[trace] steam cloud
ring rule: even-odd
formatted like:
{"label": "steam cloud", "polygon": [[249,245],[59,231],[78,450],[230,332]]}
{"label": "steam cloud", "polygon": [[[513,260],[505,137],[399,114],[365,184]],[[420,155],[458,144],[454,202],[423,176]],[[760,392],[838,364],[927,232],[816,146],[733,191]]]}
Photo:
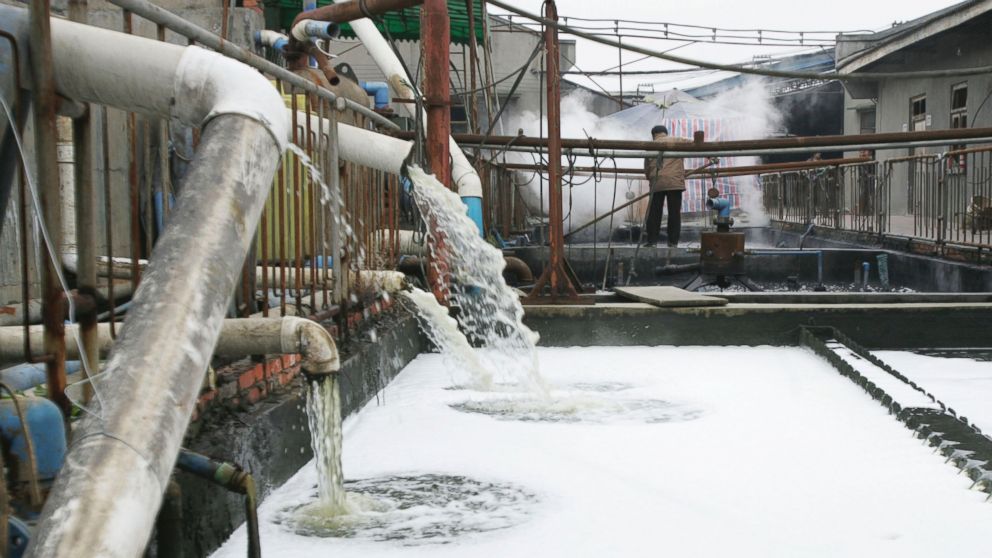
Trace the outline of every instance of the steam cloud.
{"label": "steam cloud", "polygon": [[[750,79],[741,86],[702,101],[694,101],[681,92],[673,91],[659,94],[652,100],[674,111],[681,97],[701,119],[733,123],[733,134],[707,139],[762,139],[778,131],[783,121],[762,79]],[[617,178],[608,171],[613,168],[643,168],[643,159],[598,159],[583,155],[571,161],[563,157],[563,170],[570,166],[591,166],[596,163],[604,170],[597,181],[587,175],[572,176],[570,189],[568,174],[563,180],[564,195],[565,231],[577,227],[647,191],[649,186],[642,176]],[[670,110],[638,111],[652,115],[644,118],[628,117],[625,112],[600,118],[590,110],[592,96],[586,92],[576,92],[562,98],[562,136],[570,138],[592,137],[601,139],[648,140],[652,127],[663,122]],[[746,215],[747,225],[759,226],[769,223],[762,206],[760,188],[755,177],[731,178],[740,195],[740,208]],[[548,207],[547,195],[540,190],[548,186],[535,171],[520,171],[516,177],[518,191],[532,213],[546,215]],[[532,111],[522,111],[507,117],[507,131],[512,134],[519,129],[527,136],[541,136],[541,115]],[[643,203],[619,212],[614,218],[614,227],[624,224],[640,224],[644,215]],[[507,161],[518,163],[540,163],[539,155],[517,152],[506,153]],[[720,166],[750,165],[760,162],[754,157],[721,158]],[[703,187],[706,183],[696,180],[686,186],[691,189]],[[602,235],[606,233],[609,222],[606,218],[598,227]],[[695,167],[691,161],[686,166],[687,170]]]}

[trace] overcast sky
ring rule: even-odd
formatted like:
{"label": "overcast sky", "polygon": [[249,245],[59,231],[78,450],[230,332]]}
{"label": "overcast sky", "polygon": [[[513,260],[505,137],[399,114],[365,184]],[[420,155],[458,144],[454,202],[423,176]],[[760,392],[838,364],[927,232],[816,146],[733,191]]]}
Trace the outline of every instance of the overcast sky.
{"label": "overcast sky", "polygon": [[[949,0],[833,0],[817,2],[786,0],[557,0],[559,16],[656,21],[740,29],[777,29],[801,31],[838,31],[879,30],[887,28],[897,21],[906,21],[957,3]],[[760,55],[781,55],[802,52],[802,47],[774,47],[702,44],[690,44],[672,52],[686,57],[725,63],[747,62]],[[619,64],[617,49],[578,39],[576,64],[584,71],[605,70]],[[624,90],[635,90],[638,83],[654,83],[659,90],[666,89],[676,82],[694,74],[650,75],[624,77]],[[680,67],[680,65],[652,58],[624,66],[624,70],[654,70]],[[665,50],[682,45],[686,41],[673,41],[625,39],[645,47]],[[533,13],[541,11],[541,0],[505,0],[511,4]],[[619,85],[619,78],[604,76],[594,78],[604,88],[615,91]],[[594,88],[598,87],[587,79],[574,75],[567,78]],[[628,52],[623,55],[623,61],[636,60],[640,55]],[[490,6],[492,14],[504,13],[498,8]]]}

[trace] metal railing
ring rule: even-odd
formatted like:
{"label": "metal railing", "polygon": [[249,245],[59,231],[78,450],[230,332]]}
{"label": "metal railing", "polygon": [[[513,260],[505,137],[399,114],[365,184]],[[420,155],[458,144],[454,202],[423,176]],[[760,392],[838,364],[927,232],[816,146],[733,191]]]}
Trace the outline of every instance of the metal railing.
{"label": "metal railing", "polygon": [[764,207],[772,218],[782,222],[833,228],[861,232],[896,235],[944,243],[985,248],[992,247],[992,146],[952,150],[939,154],[921,154],[888,159],[883,161],[839,166],[827,169],[761,174]]}
{"label": "metal railing", "polygon": [[863,232],[884,233],[890,228],[888,220],[890,203],[887,181],[879,180],[879,163],[873,161],[805,170],[760,174],[764,206],[770,217],[780,221]]}
{"label": "metal railing", "polygon": [[[253,251],[248,255],[230,313],[231,317],[294,315],[337,321],[339,336],[347,336],[352,317],[379,303],[377,289],[358,280],[364,270],[396,269],[400,253],[401,189],[398,177],[343,161],[334,169],[331,161],[336,159],[336,141],[328,132],[338,120],[370,130],[378,123],[360,113],[334,107],[333,94],[318,95],[292,81],[274,80],[293,116],[294,141],[327,183],[322,186],[297,154],[286,153],[257,228]],[[128,300],[141,281],[144,266],[173,211],[186,168],[196,152],[200,131],[165,120],[92,104],[86,112],[95,139],[88,158],[96,204],[89,231],[98,239],[92,250],[79,247],[76,257],[97,259],[100,270],[96,293],[79,295],[71,267],[66,264],[70,286],[81,310],[86,302],[117,333]],[[23,167],[19,159],[0,237],[0,325],[23,325],[26,348],[32,346],[30,324],[42,323],[40,277],[41,262],[49,256],[39,234],[39,220],[31,205]],[[17,85],[14,98],[5,99],[21,124],[28,105]],[[122,31],[129,33],[148,23],[124,11]],[[78,228],[71,204],[63,204],[63,230]],[[13,52],[27,48],[6,32],[2,38]],[[167,40],[165,26],[153,25],[159,40]],[[63,162],[69,170],[77,163],[69,153]],[[76,248],[64,245],[59,258],[63,256]],[[54,237],[65,238],[62,231],[50,231]],[[60,127],[72,130],[67,118]],[[203,45],[190,38],[181,43]],[[63,142],[72,147],[70,132]],[[45,361],[46,355],[36,355],[34,360]],[[11,79],[20,78],[19,72],[11,72]],[[63,198],[72,199],[72,192],[64,192]]]}

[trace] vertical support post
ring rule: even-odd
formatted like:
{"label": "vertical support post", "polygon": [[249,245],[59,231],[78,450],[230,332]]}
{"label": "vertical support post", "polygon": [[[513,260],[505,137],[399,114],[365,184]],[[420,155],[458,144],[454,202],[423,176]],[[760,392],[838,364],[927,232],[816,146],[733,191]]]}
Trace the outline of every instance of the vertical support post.
{"label": "vertical support post", "polygon": [[[549,279],[552,295],[559,292],[559,283],[563,279],[558,272],[562,268],[563,248],[563,222],[561,184],[560,73],[560,59],[557,27],[545,25],[545,39],[548,143],[549,224],[550,270]],[[557,22],[557,10],[554,0],[548,0],[545,4],[545,18]]]}
{"label": "vertical support post", "polygon": [[[545,68],[547,99],[548,148],[549,242],[550,262],[535,284],[525,303],[533,304],[542,302],[544,286],[550,286],[550,294],[547,301],[551,303],[581,303],[575,287],[577,283],[564,258],[563,216],[561,182],[561,136],[560,61],[558,31],[557,27],[546,24],[544,34],[546,57]],[[556,4],[554,0],[545,0],[545,18],[554,22],[558,20]]]}
{"label": "vertical support post", "polygon": [[478,97],[476,92],[477,86],[476,74],[478,70],[477,65],[478,58],[476,32],[476,26],[474,14],[474,0],[466,0],[469,36],[469,72],[470,76],[469,83],[469,89],[470,93],[468,101],[471,120],[471,130],[473,134],[479,134],[478,107]]}
{"label": "vertical support post", "polygon": [[[73,136],[75,163],[75,202],[77,269],[77,289],[81,296],[89,298],[93,303],[84,305],[85,309],[77,314],[84,354],[81,359],[85,361],[84,376],[88,372],[97,373],[99,369],[99,342],[97,330],[97,307],[95,303],[97,294],[96,237],[95,223],[96,199],[92,181],[93,165],[93,147],[91,139],[91,110],[87,110],[85,114],[73,121]],[[87,0],[69,0],[69,16],[72,21],[87,23]],[[92,383],[86,382],[83,386],[83,398],[86,403],[92,398]],[[110,306],[115,304],[111,295]]]}
{"label": "vertical support post", "polygon": [[336,317],[338,328],[338,335],[343,337],[347,324],[347,301],[344,296],[345,276],[349,271],[343,262],[341,228],[344,218],[342,211],[341,174],[342,170],[339,157],[338,119],[345,106],[343,98],[339,97],[328,115],[328,144],[327,155],[328,169],[326,174],[329,178],[328,184],[330,197],[330,223],[332,274],[333,287],[332,300],[340,309]]}
{"label": "vertical support post", "polygon": [[49,396],[62,410],[67,418],[71,404],[65,394],[66,382],[65,360],[64,299],[55,262],[60,260],[62,227],[59,181],[56,151],[56,101],[50,28],[50,9],[49,0],[32,0],[30,14],[30,56],[35,85],[32,91],[34,107],[34,123],[37,176],[43,222],[49,233],[55,253],[47,257],[43,256],[41,263],[42,308],[44,329],[44,351],[49,357],[46,363],[47,385]]}
{"label": "vertical support post", "polygon": [[450,113],[449,48],[450,42],[450,30],[447,4],[446,0],[425,0],[421,10],[422,16],[422,47],[424,51],[424,89],[427,115],[427,137],[426,144],[431,170],[442,184],[450,188],[451,184],[449,141],[451,124]]}
{"label": "vertical support post", "polygon": [[[431,170],[439,182],[447,187],[451,188],[450,153],[450,92],[449,69],[450,25],[446,0],[426,0],[421,8],[422,24],[422,45],[424,61],[424,81],[423,85],[425,108],[427,113],[425,146]],[[432,259],[427,271],[429,283],[436,298],[443,304],[448,301],[448,289],[446,283],[448,271],[444,255],[446,251],[443,232],[432,226],[435,245]]]}

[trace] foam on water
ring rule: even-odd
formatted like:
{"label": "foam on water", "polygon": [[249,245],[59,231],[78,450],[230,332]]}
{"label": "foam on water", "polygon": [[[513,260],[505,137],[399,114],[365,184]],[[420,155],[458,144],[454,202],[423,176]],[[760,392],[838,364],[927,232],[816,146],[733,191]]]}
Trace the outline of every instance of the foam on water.
{"label": "foam on water", "polygon": [[[379,398],[345,421],[343,464],[352,480],[344,484],[350,495],[365,497],[381,506],[307,526],[299,521],[298,507],[317,498],[317,470],[312,463],[266,497],[259,510],[262,548],[265,557],[332,556],[339,558],[456,558],[505,556],[584,557],[658,555],[754,558],[772,556],[872,556],[986,558],[992,509],[985,501],[986,493],[969,489],[971,482],[913,436],[884,409],[822,359],[800,348],[746,347],[575,347],[539,349],[544,377],[554,387],[553,396],[600,397],[620,401],[664,400],[704,411],[695,420],[647,423],[631,420],[560,422],[510,422],[451,409],[468,399],[493,400],[528,394],[451,390],[450,362],[435,354],[421,354],[383,390]],[[245,530],[242,526],[216,554],[216,558],[241,558],[246,554]]]}
{"label": "foam on water", "polygon": [[391,541],[407,546],[450,543],[459,536],[509,528],[526,520],[535,495],[512,484],[486,482],[455,475],[424,474],[391,476],[348,481],[345,485],[349,494],[349,503],[353,508],[350,514],[330,517],[310,513],[307,505],[295,508],[291,507],[277,515],[273,522],[289,527],[294,533],[306,537],[349,539],[384,542]]}
{"label": "foam on water", "polygon": [[[469,340],[491,350],[478,351],[476,358],[484,372],[476,383],[485,383],[495,379],[511,379],[534,393],[547,396],[547,387],[539,372],[536,349],[537,335],[522,323],[523,310],[516,292],[507,285],[502,275],[505,264],[502,252],[481,238],[475,225],[467,216],[465,206],[458,196],[415,165],[408,168],[409,177],[413,183],[413,198],[428,224],[428,242],[433,269],[450,287],[450,302],[459,309],[459,322]],[[443,323],[432,327],[447,329]]]}

